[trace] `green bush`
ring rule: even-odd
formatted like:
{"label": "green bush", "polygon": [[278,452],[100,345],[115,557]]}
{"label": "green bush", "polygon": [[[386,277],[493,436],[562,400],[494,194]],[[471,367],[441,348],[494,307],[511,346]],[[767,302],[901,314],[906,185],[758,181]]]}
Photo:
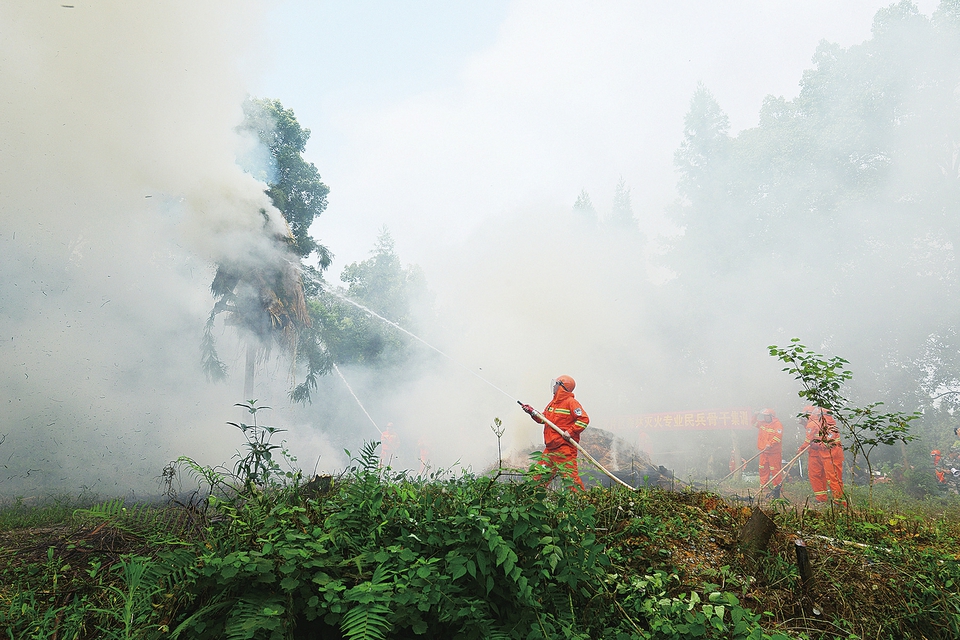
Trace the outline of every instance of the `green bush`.
{"label": "green bush", "polygon": [[676,607],[650,604],[663,596],[610,584],[611,561],[596,536],[595,508],[581,496],[565,491],[547,492],[538,482],[502,483],[493,478],[466,476],[426,482],[380,469],[373,445],[365,447],[355,466],[326,496],[301,501],[297,487],[289,487],[269,500],[237,500],[221,511],[230,517],[213,528],[187,581],[191,604],[172,633],[173,637],[275,639],[340,636],[353,640],[416,637],[551,639],[556,638],[669,638],[664,629],[703,629],[703,637],[760,637],[758,617],[741,607],[732,594],[713,594],[691,614],[690,601],[680,598]]}

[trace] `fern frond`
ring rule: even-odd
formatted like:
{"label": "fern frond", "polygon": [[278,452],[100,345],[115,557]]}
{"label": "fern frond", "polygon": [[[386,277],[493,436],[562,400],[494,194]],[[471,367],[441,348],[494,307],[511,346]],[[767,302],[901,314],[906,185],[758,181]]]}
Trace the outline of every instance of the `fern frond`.
{"label": "fern frond", "polygon": [[385,564],[379,564],[375,569],[371,581],[371,585],[376,586],[381,585],[393,576],[394,572],[387,568]]}
{"label": "fern frond", "polygon": [[98,504],[86,509],[78,509],[74,511],[74,515],[81,518],[85,517],[107,521],[117,528],[133,533],[140,533],[156,525],[158,519],[156,511],[147,505],[134,503],[128,507],[122,497],[103,503]]}
{"label": "fern frond", "polygon": [[178,640],[181,634],[193,628],[196,623],[202,620],[210,614],[217,612],[231,605],[233,600],[214,600],[214,601],[196,611],[172,630],[170,637],[174,640]]}
{"label": "fern frond", "polygon": [[185,465],[194,478],[206,484],[209,493],[214,493],[214,490],[227,484],[226,476],[213,468],[203,466],[187,456],[180,456],[175,463]]}
{"label": "fern frond", "polygon": [[160,553],[153,579],[162,586],[165,591],[171,592],[187,583],[194,581],[191,571],[198,560],[194,550],[186,548],[180,548]]}
{"label": "fern frond", "polygon": [[74,510],[74,516],[81,517],[86,517],[111,520],[119,518],[124,508],[124,498],[117,498],[107,502],[96,504],[88,508]]}
{"label": "fern frond", "polygon": [[104,521],[116,529],[151,540],[156,544],[181,544],[184,533],[190,529],[191,521],[172,509],[161,508],[141,503],[128,504],[120,497],[88,508],[75,510],[73,515],[79,519],[86,519]]}
{"label": "fern frond", "polygon": [[285,605],[280,597],[269,597],[246,598],[237,602],[229,613],[224,631],[226,640],[250,640],[261,635],[260,631],[274,631],[280,629],[284,623]]}
{"label": "fern frond", "polygon": [[348,640],[385,640],[386,636],[392,625],[385,616],[390,613],[390,609],[385,605],[374,603],[370,603],[354,607],[343,616],[339,627]]}

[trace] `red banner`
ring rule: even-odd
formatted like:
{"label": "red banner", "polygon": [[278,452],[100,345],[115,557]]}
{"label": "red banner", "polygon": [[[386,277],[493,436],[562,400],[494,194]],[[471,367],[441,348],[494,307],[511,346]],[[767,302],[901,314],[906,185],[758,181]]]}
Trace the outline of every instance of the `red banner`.
{"label": "red banner", "polygon": [[671,412],[643,414],[620,419],[616,422],[629,421],[630,426],[644,430],[727,430],[750,429],[754,428],[754,413],[750,407],[721,409]]}

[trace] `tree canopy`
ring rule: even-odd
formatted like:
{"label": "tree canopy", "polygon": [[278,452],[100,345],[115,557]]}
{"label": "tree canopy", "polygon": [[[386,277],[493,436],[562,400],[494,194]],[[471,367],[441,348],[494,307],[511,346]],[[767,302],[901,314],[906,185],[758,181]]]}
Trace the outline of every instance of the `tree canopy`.
{"label": "tree canopy", "polygon": [[253,134],[269,152],[270,166],[266,172],[267,192],[274,206],[279,210],[290,227],[294,242],[293,246],[300,257],[305,258],[316,252],[322,268],[328,267],[331,257],[327,248],[317,242],[310,234],[310,227],[313,221],[326,210],[329,188],[323,183],[316,167],[302,157],[311,134],[310,130],[301,127],[292,110],[284,108],[279,100],[250,98],[243,105],[245,118],[239,130]]}
{"label": "tree canopy", "polygon": [[[772,333],[785,324],[806,336],[827,317],[833,330],[822,339],[845,341],[836,349],[867,354],[879,380],[909,405],[934,390],[956,385],[959,370],[954,329],[959,288],[956,251],[960,246],[960,41],[960,2],[948,0],[928,19],[910,2],[899,2],[877,13],[869,41],[846,48],[824,41],[819,45],[795,99],[767,96],[760,111],[758,125],[731,136],[728,119],[706,86],[696,88],[685,120],[684,139],[675,157],[681,199],[673,209],[673,218],[685,231],[668,258],[677,278],[673,287],[687,295],[688,321],[722,331],[737,330],[736,323]],[[739,308],[728,325],[708,316],[716,308]],[[719,335],[707,330],[694,339],[715,340]],[[920,388],[910,380],[925,380]]]}
{"label": "tree canopy", "polygon": [[[290,360],[294,385],[290,395],[295,402],[308,402],[320,376],[329,372],[336,363],[351,363],[377,367],[401,361],[405,354],[403,339],[392,329],[344,299],[348,298],[401,326],[410,322],[410,302],[425,291],[424,277],[417,266],[402,267],[389,231],[382,229],[370,259],[346,266],[340,278],[348,286],[342,292],[323,280],[323,271],[330,263],[332,254],[309,234],[310,225],[326,208],[329,189],[321,180],[316,167],[301,157],[311,131],[300,126],[292,110],[284,108],[278,100],[250,99],[244,105],[245,120],[238,130],[253,134],[267,152],[267,167],[250,162],[246,168],[268,184],[266,192],[289,226],[288,235],[272,238],[275,250],[270,257],[259,260],[244,259],[219,264],[211,288],[216,302],[208,320],[201,347],[203,367],[211,378],[223,379],[227,369],[218,356],[213,335],[214,322],[221,313],[227,314],[227,323],[237,327],[248,346],[246,393],[250,396],[255,367],[275,342]],[[318,266],[303,263],[316,251]]]}

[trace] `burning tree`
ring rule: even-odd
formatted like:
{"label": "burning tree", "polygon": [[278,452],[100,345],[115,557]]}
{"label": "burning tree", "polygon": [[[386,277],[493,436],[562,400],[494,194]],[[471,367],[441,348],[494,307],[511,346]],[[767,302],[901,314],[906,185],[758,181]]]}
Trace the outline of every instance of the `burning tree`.
{"label": "burning tree", "polygon": [[[227,368],[218,356],[212,331],[217,315],[227,313],[227,324],[237,327],[247,345],[244,398],[252,396],[256,363],[268,354],[274,342],[290,355],[295,367],[305,330],[311,326],[302,280],[303,260],[316,252],[320,272],[330,264],[332,254],[309,234],[310,225],[326,208],[329,189],[321,180],[316,167],[301,157],[311,131],[300,127],[292,110],[286,109],[278,100],[250,99],[244,105],[245,120],[238,130],[254,135],[269,152],[268,166],[250,168],[252,172],[268,184],[267,194],[284,219],[285,232],[267,232],[267,243],[260,254],[219,264],[210,288],[216,301],[206,324],[201,347],[203,368],[210,379],[224,379]],[[308,345],[308,350],[314,357],[307,358],[308,376],[323,375],[331,366],[320,345]],[[266,211],[262,210],[265,233],[270,220]]]}

